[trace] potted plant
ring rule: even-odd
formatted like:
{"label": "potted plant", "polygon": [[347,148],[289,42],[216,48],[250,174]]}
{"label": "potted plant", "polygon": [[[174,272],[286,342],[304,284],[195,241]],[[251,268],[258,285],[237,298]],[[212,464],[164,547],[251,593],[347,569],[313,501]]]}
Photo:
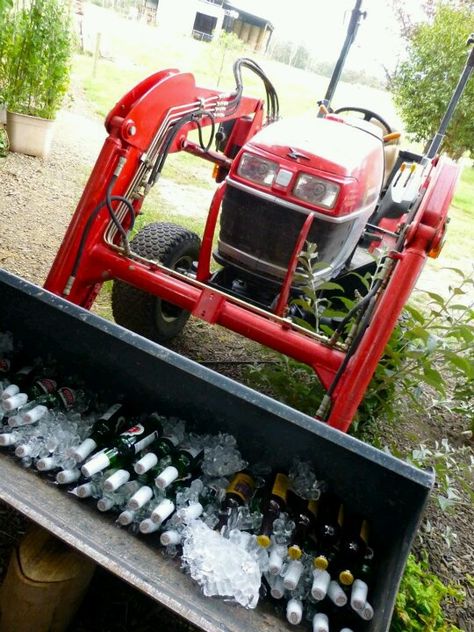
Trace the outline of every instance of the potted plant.
{"label": "potted plant", "polygon": [[31,0],[27,3],[22,3],[22,8],[6,4],[4,0],[2,20],[2,28],[0,32],[0,100],[7,105],[7,128],[11,150],[38,156],[47,156],[51,143],[53,122],[67,91],[69,83],[72,52],[72,32],[70,26],[69,4],[58,0]]}

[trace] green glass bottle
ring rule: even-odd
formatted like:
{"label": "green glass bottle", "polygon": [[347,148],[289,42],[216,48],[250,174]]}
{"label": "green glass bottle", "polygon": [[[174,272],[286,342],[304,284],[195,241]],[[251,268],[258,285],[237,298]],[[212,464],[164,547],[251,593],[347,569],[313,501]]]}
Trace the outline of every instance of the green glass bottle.
{"label": "green glass bottle", "polygon": [[158,438],[162,428],[159,418],[153,415],[148,417],[142,422],[136,424],[119,435],[113,443],[112,447],[104,449],[94,456],[82,466],[81,470],[84,476],[89,477],[98,472],[108,467],[117,467],[126,469],[131,467],[138,454],[148,447]]}
{"label": "green glass bottle", "polygon": [[159,489],[164,489],[176,480],[192,475],[200,466],[204,457],[204,449],[189,447],[179,449],[170,456],[170,464],[165,468],[161,472],[155,479],[155,484]]}

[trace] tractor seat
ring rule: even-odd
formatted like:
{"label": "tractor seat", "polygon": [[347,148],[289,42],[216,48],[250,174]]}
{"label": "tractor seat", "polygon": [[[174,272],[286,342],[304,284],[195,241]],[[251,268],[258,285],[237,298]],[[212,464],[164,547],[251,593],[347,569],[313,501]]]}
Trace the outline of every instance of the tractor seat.
{"label": "tractor seat", "polygon": [[[386,187],[391,173],[397,162],[400,150],[400,135],[399,135],[391,140],[384,141],[384,169],[383,188]],[[374,119],[370,122],[383,130],[383,133],[386,134],[386,130],[378,120]],[[394,134],[399,133],[394,130],[393,129]]]}

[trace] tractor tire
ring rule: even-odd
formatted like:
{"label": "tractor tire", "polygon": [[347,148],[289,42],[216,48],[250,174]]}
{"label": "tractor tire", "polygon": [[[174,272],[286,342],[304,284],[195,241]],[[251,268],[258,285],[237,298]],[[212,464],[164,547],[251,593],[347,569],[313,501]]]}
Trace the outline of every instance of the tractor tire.
{"label": "tractor tire", "polygon": [[[120,281],[115,281],[112,290],[112,310],[115,322],[149,339],[159,343],[165,343],[175,337],[181,332],[190,316],[189,312],[157,297]],[[168,268],[189,270],[198,257],[201,243],[198,235],[180,226],[171,223],[157,222],[148,225],[141,229],[130,242],[131,250],[138,255],[161,263]]]}

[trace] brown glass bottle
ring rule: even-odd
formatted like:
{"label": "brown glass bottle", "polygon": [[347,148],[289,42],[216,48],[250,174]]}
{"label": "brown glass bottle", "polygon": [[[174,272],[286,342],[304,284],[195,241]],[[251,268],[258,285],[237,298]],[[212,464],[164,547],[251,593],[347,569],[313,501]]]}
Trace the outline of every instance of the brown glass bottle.
{"label": "brown glass bottle", "polygon": [[234,476],[226,489],[225,496],[219,511],[219,520],[215,528],[218,532],[226,525],[233,510],[240,506],[248,505],[253,496],[256,488],[256,483],[253,477],[248,472],[237,472]]}
{"label": "brown glass bottle", "polygon": [[261,511],[263,515],[261,528],[257,538],[258,544],[264,548],[268,548],[271,543],[270,537],[273,531],[273,522],[278,518],[280,513],[286,509],[289,484],[289,480],[286,474],[280,472],[275,474],[272,480],[271,486],[263,500]]}
{"label": "brown glass bottle", "polygon": [[303,549],[310,531],[315,528],[318,509],[318,501],[303,499],[290,490],[288,497],[292,515],[295,523],[295,528],[292,535],[290,544],[288,548],[288,555],[290,559],[296,560],[301,558],[303,553]]}
{"label": "brown glass bottle", "polygon": [[316,542],[316,553],[314,559],[314,566],[319,569],[326,570],[335,557],[336,548],[339,542],[343,520],[344,509],[339,497],[329,491],[320,498],[318,506],[318,517],[315,530]]}
{"label": "brown glass bottle", "polygon": [[358,513],[345,513],[336,564],[338,581],[343,585],[350,586],[354,580],[358,570],[361,566],[368,548],[368,525],[366,520]]}

